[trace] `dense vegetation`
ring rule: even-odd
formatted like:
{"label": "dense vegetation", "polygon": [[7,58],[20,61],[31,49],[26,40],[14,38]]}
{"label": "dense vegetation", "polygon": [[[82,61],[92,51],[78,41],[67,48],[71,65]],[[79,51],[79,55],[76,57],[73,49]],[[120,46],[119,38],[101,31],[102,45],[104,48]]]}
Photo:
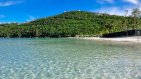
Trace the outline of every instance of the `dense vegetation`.
{"label": "dense vegetation", "polygon": [[0,37],[71,37],[69,36],[73,37],[78,35],[81,36],[98,36],[105,33],[115,32],[128,30],[133,29],[141,28],[141,22],[140,18],[136,18],[129,16],[128,17],[112,15],[96,13],[80,11],[73,11],[69,12],[66,12],[62,14],[55,16],[46,18],[38,19],[37,20],[22,24],[10,23],[12,24],[1,24],[0,27]]}

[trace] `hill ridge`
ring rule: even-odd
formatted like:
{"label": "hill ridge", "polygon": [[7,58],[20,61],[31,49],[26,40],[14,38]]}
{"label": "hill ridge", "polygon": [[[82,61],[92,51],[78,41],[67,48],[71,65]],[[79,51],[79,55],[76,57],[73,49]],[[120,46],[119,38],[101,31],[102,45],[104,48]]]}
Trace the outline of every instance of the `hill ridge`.
{"label": "hill ridge", "polygon": [[[73,37],[77,35],[82,36],[100,36],[101,34],[113,32],[123,31],[127,30],[127,25],[128,27],[128,29],[141,28],[141,26],[140,19],[137,20],[132,17],[128,17],[113,15],[105,14],[101,13],[97,13],[82,11],[69,11],[71,12],[67,12],[57,15],[45,18],[38,19],[24,24],[19,25],[13,24],[5,25],[7,26],[6,28],[4,24],[2,27],[0,24],[0,37]],[[134,24],[136,23],[134,22],[138,22],[138,26]]]}

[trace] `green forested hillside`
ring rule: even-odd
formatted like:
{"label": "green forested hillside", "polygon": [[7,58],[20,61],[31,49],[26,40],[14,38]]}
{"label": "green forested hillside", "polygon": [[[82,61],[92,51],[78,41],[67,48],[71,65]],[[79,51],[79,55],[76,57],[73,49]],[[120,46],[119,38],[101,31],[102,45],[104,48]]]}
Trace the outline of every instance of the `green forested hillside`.
{"label": "green forested hillside", "polygon": [[134,29],[141,28],[141,20],[131,17],[127,17],[112,15],[96,13],[80,11],[72,11],[70,12],[66,12],[62,14],[46,18],[38,19],[37,20],[22,24],[1,24],[0,27],[0,37],[68,37],[72,36],[73,37],[77,35],[84,36],[98,36],[105,33],[115,32],[127,30],[127,28],[130,29]]}

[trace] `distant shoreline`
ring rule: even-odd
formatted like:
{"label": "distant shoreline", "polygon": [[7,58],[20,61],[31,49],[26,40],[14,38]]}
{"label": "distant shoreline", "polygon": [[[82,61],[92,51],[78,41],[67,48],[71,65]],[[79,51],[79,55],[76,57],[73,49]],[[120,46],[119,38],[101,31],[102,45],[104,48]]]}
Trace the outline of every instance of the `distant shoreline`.
{"label": "distant shoreline", "polygon": [[136,36],[132,37],[122,37],[112,38],[108,38],[94,37],[74,37],[78,39],[92,40],[97,40],[106,41],[110,41],[123,42],[128,42],[141,43],[141,36]]}
{"label": "distant shoreline", "polygon": [[[71,38],[78,39],[91,40],[103,41],[107,41],[118,42],[128,42],[137,43],[141,43],[141,36],[134,36],[132,37],[120,37],[112,38],[108,38],[94,37],[58,37],[61,38]],[[51,37],[41,37],[44,38],[53,38]],[[31,37],[34,38],[41,38],[39,37]],[[1,36],[0,38],[2,38]],[[21,38],[21,37],[20,36],[20,38]],[[26,37],[25,36],[25,38],[26,38]],[[4,39],[5,39],[5,38],[4,37]],[[9,38],[8,37],[8,39],[9,39]],[[10,39],[11,39],[11,38],[10,37]]]}

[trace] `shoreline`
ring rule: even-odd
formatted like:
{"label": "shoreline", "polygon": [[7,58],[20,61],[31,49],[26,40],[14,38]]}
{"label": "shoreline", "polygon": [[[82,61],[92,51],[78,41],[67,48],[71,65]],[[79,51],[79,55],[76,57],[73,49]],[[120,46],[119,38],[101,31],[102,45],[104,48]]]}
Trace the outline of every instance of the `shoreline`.
{"label": "shoreline", "polygon": [[74,38],[81,39],[90,40],[94,40],[107,41],[111,41],[115,42],[113,41],[118,42],[128,42],[141,43],[141,36],[135,36],[131,37],[122,37],[112,38],[108,38],[94,37],[76,37]]}
{"label": "shoreline", "polygon": [[[111,41],[111,42],[131,42],[131,43],[141,43],[141,36],[133,36],[133,37],[116,37],[116,38],[101,38],[101,37],[63,37],[63,38],[74,38],[74,39],[83,39],[83,40]],[[9,39],[9,38],[2,38],[2,39]],[[50,38],[50,37],[45,37],[45,38]],[[37,38],[37,37],[36,37]],[[61,37],[62,38],[62,37]],[[11,38],[10,38],[11,39]]]}

